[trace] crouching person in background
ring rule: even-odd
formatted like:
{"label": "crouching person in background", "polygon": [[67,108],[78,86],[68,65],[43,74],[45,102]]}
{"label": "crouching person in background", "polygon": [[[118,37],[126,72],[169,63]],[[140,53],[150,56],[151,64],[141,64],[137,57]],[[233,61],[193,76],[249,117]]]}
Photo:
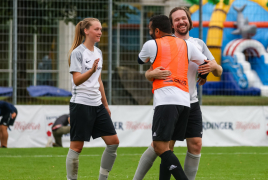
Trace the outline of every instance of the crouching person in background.
{"label": "crouching person in background", "polygon": [[17,116],[18,113],[17,110],[14,105],[11,104],[4,101],[0,101],[0,117],[2,117],[2,119],[0,121],[0,136],[1,148],[6,148],[7,146],[8,134],[7,129],[8,127],[13,125]]}
{"label": "crouching person in background", "polygon": [[57,118],[52,127],[52,129],[53,135],[55,139],[55,143],[53,143],[53,147],[62,147],[62,136],[63,134],[67,134],[70,133],[70,126],[67,125],[70,124],[70,116],[69,114],[65,114]]}

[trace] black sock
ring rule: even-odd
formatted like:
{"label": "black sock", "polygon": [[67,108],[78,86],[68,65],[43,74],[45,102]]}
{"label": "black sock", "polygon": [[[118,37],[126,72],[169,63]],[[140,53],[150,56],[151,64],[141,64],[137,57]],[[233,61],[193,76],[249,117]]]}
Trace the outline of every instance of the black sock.
{"label": "black sock", "polygon": [[7,147],[2,145],[1,148],[7,148]]}
{"label": "black sock", "polygon": [[178,159],[173,153],[171,150],[169,150],[160,155],[161,159],[161,164],[162,164],[161,168],[165,168],[165,167],[169,169],[169,170],[176,180],[188,180],[188,179],[185,174]]}
{"label": "black sock", "polygon": [[160,165],[159,180],[170,180],[171,176],[171,173],[167,167],[161,164]]}

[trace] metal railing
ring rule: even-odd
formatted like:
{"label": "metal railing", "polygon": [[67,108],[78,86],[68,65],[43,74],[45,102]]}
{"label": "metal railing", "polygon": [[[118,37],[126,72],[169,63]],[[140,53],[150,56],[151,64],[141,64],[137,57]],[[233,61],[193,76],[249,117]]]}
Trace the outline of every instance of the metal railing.
{"label": "metal railing", "polygon": [[[144,76],[145,71],[149,68],[151,64],[138,65],[137,58],[139,52],[145,42],[150,39],[148,25],[150,17],[156,14],[168,14],[171,9],[176,6],[191,6],[186,1],[180,0],[165,1],[161,0],[91,0],[67,0],[44,1],[38,0],[8,0],[0,3],[0,52],[0,87],[13,87],[13,93],[0,94],[0,98],[17,104],[68,104],[69,97],[59,97],[52,99],[48,97],[31,97],[26,87],[45,85],[71,91],[71,78],[67,61],[67,55],[74,37],[74,29],[77,22],[87,17],[96,17],[101,21],[103,28],[103,34],[100,42],[96,44],[103,52],[103,65],[102,76],[109,104],[129,105],[134,104],[152,104],[151,83],[146,80]],[[250,48],[246,48],[244,52],[246,62],[249,62],[252,72],[247,74],[243,65],[243,73],[238,73],[239,69],[233,67],[240,66],[233,56],[229,58],[222,54],[229,41],[242,37],[231,35],[231,31],[235,30],[235,26],[224,23],[222,28],[223,34],[222,39],[215,39],[222,42],[220,59],[216,60],[224,67],[224,74],[220,79],[208,81],[198,93],[203,96],[203,105],[211,104],[226,105],[224,101],[217,102],[217,98],[223,96],[227,99],[235,97],[248,100],[237,105],[258,104],[258,102],[266,103],[268,91],[266,87],[266,75],[260,75],[257,62],[250,53]],[[203,0],[203,21],[202,26],[195,25],[194,29],[190,31],[190,35],[197,38],[203,36],[204,42],[211,42],[208,38],[208,30],[214,28],[209,26],[210,19],[217,5],[211,9],[212,5]],[[243,16],[248,16],[251,23],[268,22],[265,18],[267,11],[262,5],[249,3],[247,7],[264,14],[255,14],[254,19],[246,8]],[[265,49],[268,45],[267,32],[268,27],[262,26],[253,39],[262,43]],[[230,1],[231,4],[225,21],[233,23],[237,13],[233,10],[233,6],[243,6],[242,0]],[[259,77],[259,86],[250,81],[253,70],[255,71],[254,77]],[[193,22],[197,23],[198,10],[192,13]],[[245,78],[249,86],[241,86],[241,77]]]}

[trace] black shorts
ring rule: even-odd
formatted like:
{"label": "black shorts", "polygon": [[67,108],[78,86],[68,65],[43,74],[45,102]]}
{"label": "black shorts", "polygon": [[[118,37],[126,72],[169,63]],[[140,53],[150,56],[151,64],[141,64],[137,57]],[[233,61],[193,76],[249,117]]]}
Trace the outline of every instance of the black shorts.
{"label": "black shorts", "polygon": [[185,138],[201,137],[202,139],[202,133],[203,135],[202,128],[202,113],[200,107],[199,102],[194,102],[196,103],[191,103],[190,112],[188,120],[187,129],[186,128]]}
{"label": "black shorts", "polygon": [[152,131],[153,141],[163,141],[178,140],[183,141],[185,135],[188,117],[190,108],[185,106],[177,105],[161,105],[156,107],[154,112],[153,121]]}
{"label": "black shorts", "polygon": [[1,120],[0,121],[0,125],[3,125],[8,126],[8,127],[13,125],[18,114],[17,109],[15,109],[15,113],[17,114],[15,118],[13,119],[12,120],[10,112],[4,113]]}
{"label": "black shorts", "polygon": [[100,106],[91,106],[80,104],[74,103],[70,103],[70,127],[71,125],[70,133],[70,137],[71,141],[90,141],[91,136],[95,139],[102,136],[108,136],[115,135],[116,133],[114,126],[110,117],[110,116],[105,108],[102,103]]}

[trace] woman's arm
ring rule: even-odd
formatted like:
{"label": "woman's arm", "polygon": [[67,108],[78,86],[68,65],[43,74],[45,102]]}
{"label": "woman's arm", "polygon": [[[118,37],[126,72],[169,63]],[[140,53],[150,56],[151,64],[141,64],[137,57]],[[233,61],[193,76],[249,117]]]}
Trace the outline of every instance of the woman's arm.
{"label": "woman's arm", "polygon": [[103,83],[101,77],[101,73],[98,80],[100,85],[99,89],[101,93],[102,98],[101,99],[102,103],[108,112],[111,117],[111,111],[110,111],[106,97],[104,88]]}
{"label": "woman's arm", "polygon": [[79,72],[72,72],[74,84],[77,86],[78,86],[83,83],[89,78],[90,78],[92,74],[96,71],[98,66],[99,58],[95,60],[92,66],[92,68],[83,74],[82,74]]}

